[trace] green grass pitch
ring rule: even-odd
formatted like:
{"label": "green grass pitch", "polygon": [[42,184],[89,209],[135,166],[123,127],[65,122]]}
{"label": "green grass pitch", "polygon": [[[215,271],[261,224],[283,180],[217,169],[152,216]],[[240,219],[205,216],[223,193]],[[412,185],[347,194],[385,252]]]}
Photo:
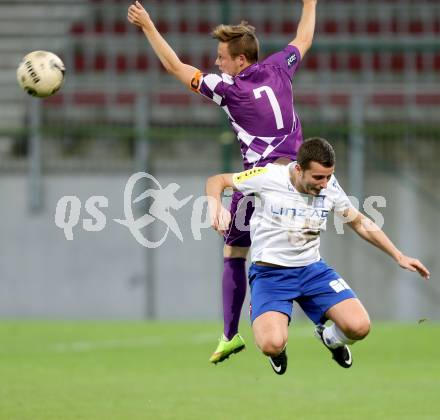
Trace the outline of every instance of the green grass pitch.
{"label": "green grass pitch", "polygon": [[330,353],[312,336],[311,323],[292,323],[288,348],[289,366],[285,376],[274,375],[266,359],[254,346],[250,327],[242,321],[242,331],[247,343],[245,351],[216,366],[209,364],[208,359],[215,346],[221,325],[212,323],[82,322],[0,321],[0,420],[83,420],[206,419],[210,420],[273,419],[345,419],[349,420],[398,419],[440,419],[440,325],[429,322],[409,324],[374,323],[369,338],[353,347],[354,366],[346,371],[332,362]]}

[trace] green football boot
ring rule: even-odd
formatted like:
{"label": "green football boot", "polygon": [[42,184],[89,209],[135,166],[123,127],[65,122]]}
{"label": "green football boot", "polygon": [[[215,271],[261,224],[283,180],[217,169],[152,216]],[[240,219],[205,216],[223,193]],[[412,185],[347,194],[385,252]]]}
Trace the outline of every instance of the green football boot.
{"label": "green football boot", "polygon": [[215,351],[212,355],[209,360],[212,363],[216,364],[228,358],[231,354],[239,352],[245,348],[245,343],[242,337],[237,333],[232,339],[228,341],[224,335],[220,338],[219,343]]}

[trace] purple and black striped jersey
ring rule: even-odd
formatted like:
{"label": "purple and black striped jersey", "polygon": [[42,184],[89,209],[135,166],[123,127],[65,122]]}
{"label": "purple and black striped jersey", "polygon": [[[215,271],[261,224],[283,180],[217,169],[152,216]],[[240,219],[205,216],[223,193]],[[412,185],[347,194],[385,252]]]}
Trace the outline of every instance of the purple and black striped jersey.
{"label": "purple and black striped jersey", "polygon": [[298,49],[289,44],[285,49],[272,55],[263,61],[251,65],[235,76],[224,74],[202,74],[198,86],[198,91],[204,96],[212,100],[224,110],[239,141],[245,170],[254,166],[263,166],[281,157],[288,157],[295,161],[297,152],[302,141],[302,132],[300,122],[294,108],[292,80],[301,59]]}

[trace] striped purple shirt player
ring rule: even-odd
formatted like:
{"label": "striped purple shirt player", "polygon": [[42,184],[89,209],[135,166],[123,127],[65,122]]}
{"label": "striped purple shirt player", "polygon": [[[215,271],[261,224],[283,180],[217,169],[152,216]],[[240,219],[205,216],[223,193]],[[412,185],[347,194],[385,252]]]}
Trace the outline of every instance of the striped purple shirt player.
{"label": "striped purple shirt player", "polygon": [[263,166],[281,157],[287,157],[295,161],[297,152],[302,141],[302,134],[300,122],[294,108],[293,98],[292,79],[299,65],[301,57],[297,48],[289,44],[284,50],[273,54],[261,62],[254,63],[236,76],[212,74],[201,74],[198,91],[204,96],[212,100],[224,110],[239,141],[245,170],[256,166]]}

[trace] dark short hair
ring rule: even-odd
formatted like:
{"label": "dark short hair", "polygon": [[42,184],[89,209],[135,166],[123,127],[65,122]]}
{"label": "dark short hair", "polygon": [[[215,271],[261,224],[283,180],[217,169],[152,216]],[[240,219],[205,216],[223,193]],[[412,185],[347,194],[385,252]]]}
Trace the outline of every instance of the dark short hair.
{"label": "dark short hair", "polygon": [[309,169],[310,165],[312,161],[316,162],[327,168],[335,166],[335,153],[333,148],[329,142],[323,138],[318,137],[314,137],[305,140],[298,150],[297,161],[300,166],[303,170]]}
{"label": "dark short hair", "polygon": [[259,51],[259,43],[255,33],[255,28],[245,21],[241,21],[241,23],[237,25],[218,25],[212,32],[212,37],[221,42],[227,43],[229,53],[233,59],[241,54],[243,54],[250,63],[254,63],[258,61]]}

